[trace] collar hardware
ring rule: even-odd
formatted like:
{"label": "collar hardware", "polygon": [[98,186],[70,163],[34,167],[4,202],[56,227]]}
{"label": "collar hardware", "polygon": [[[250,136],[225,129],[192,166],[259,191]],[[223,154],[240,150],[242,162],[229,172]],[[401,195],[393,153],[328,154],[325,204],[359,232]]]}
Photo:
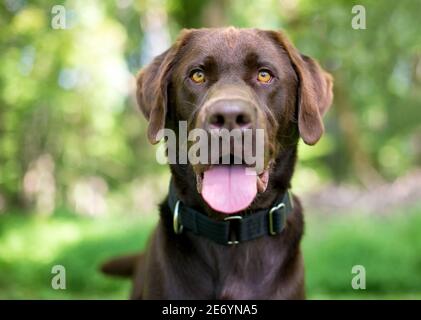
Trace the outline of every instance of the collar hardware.
{"label": "collar hardware", "polygon": [[183,230],[183,226],[180,221],[180,212],[179,212],[181,200],[178,200],[175,205],[173,216],[173,227],[175,234],[181,234]]}
{"label": "collar hardware", "polygon": [[231,215],[224,218],[224,220],[216,220],[197,210],[185,205],[178,197],[172,181],[171,180],[167,201],[171,214],[173,232],[177,235],[181,235],[185,230],[206,238],[221,245],[237,245],[243,242],[256,239],[265,236],[274,236],[281,233],[285,227],[287,217],[293,210],[293,206],[292,199],[288,191],[280,195],[273,206],[269,209],[255,210],[247,210],[244,215]]}
{"label": "collar hardware", "polygon": [[241,229],[241,225],[240,224],[243,217],[239,215],[235,215],[233,216],[229,216],[225,218],[224,217],[224,221],[229,221],[229,228],[228,226],[229,233],[228,238],[227,245],[235,245],[240,243],[239,239],[240,239],[241,234],[240,233]]}
{"label": "collar hardware", "polygon": [[[274,214],[275,214],[279,211],[285,209],[285,204],[282,202],[277,205],[271,208],[269,212],[269,231],[270,235],[274,235],[277,234],[277,233],[274,227]],[[282,219],[281,223],[283,224],[281,225],[285,225],[286,215],[284,214],[280,216],[282,217]]]}

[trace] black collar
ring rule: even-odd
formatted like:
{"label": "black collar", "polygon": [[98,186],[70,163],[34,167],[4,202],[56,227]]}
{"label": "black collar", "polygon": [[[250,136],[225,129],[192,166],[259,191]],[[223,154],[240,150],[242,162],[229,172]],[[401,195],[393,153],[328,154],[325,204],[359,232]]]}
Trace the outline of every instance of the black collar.
{"label": "black collar", "polygon": [[189,230],[198,235],[203,236],[217,243],[224,245],[231,245],[269,235],[275,235],[281,233],[284,229],[287,216],[292,212],[293,204],[289,190],[279,197],[274,206],[268,209],[253,211],[249,210],[245,215],[229,215],[222,221],[215,220],[208,217],[202,213],[184,205],[177,197],[172,181],[171,180],[168,200],[168,204],[173,215],[173,225],[175,234],[181,234],[184,228]]}

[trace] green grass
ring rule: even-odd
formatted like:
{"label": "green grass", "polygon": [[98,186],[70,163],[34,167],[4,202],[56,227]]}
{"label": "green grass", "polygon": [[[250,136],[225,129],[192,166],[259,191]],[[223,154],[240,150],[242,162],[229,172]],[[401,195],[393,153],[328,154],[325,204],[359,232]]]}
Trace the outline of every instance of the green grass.
{"label": "green grass", "polygon": [[[127,297],[130,287],[128,282],[104,276],[97,270],[101,263],[109,257],[123,253],[137,251],[145,245],[150,231],[154,223],[153,219],[115,218],[97,219],[74,217],[55,217],[51,218],[35,217],[10,216],[0,218],[0,299],[38,299],[69,299],[73,298],[88,299],[123,299]],[[51,285],[52,276],[51,271],[54,265],[63,265],[66,269],[66,290],[52,290]]]}
{"label": "green grass", "polygon": [[[307,286],[310,298],[329,298],[370,299],[374,298],[387,299],[396,298],[421,299],[421,208],[413,208],[387,217],[360,215],[347,215],[334,218],[315,216],[306,217],[307,222],[306,233],[303,244],[303,249],[305,258]],[[363,265],[366,271],[366,290],[352,290],[351,281],[354,276],[351,272],[353,265]]]}
{"label": "green grass", "polygon": [[[105,277],[98,270],[98,265],[108,257],[138,250],[143,248],[156,219],[140,217],[83,218],[74,216],[34,217],[18,215],[5,215],[0,218],[0,299],[74,299],[126,299],[131,286],[127,281]],[[331,298],[338,299],[360,299],[421,298],[421,208],[417,207],[386,217],[376,217],[365,215],[342,215],[338,217],[330,217],[310,214],[306,216],[306,232],[303,243],[306,269],[306,281],[308,298],[319,299]],[[66,269],[67,290],[55,290],[51,288],[52,266],[58,264],[63,265]],[[367,290],[353,290],[351,286],[352,275],[351,270],[353,265],[363,265],[366,270]]]}

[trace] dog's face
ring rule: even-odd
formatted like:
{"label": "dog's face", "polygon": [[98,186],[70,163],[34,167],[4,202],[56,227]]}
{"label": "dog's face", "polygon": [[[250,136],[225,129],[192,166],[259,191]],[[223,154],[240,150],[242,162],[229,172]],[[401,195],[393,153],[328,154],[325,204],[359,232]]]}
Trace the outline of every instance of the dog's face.
{"label": "dog's face", "polygon": [[[149,121],[148,136],[151,143],[156,143],[158,131],[171,123],[173,127],[178,121],[187,121],[189,129],[199,128],[210,133],[224,129],[256,132],[257,128],[264,131],[264,142],[263,167],[258,169],[255,176],[246,173],[245,163],[224,165],[197,163],[192,167],[197,177],[197,188],[209,206],[219,212],[232,213],[240,211],[248,207],[255,197],[257,192],[265,192],[270,176],[270,169],[282,149],[297,143],[298,133],[307,144],[316,144],[323,132],[323,124],[321,118],[332,102],[332,81],[330,75],[325,72],[311,59],[300,54],[291,44],[284,35],[278,32],[249,29],[223,28],[225,29],[201,29],[184,31],[173,46],[157,58],[138,75],[137,99],[141,109]],[[256,150],[256,145],[243,143],[242,148],[244,153],[249,148]],[[228,152],[233,153],[232,145]]]}

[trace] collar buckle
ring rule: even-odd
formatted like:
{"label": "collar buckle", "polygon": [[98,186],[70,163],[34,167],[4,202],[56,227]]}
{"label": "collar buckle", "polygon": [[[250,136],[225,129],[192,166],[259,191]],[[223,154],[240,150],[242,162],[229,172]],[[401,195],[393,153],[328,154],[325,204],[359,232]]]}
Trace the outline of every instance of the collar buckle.
{"label": "collar buckle", "polygon": [[[274,227],[274,223],[273,218],[274,212],[279,211],[277,210],[285,209],[286,207],[283,201],[277,205],[271,208],[269,212],[269,233],[272,235],[276,235],[277,233]],[[285,224],[286,216],[284,213],[283,215],[281,215],[282,222],[282,226],[286,225]]]}
{"label": "collar buckle", "polygon": [[179,211],[180,203],[181,202],[179,199],[176,203],[174,210],[173,217],[173,227],[175,234],[181,234],[183,230],[183,226],[180,221],[180,215]]}
{"label": "collar buckle", "polygon": [[[241,222],[240,222],[243,218],[242,216],[238,215],[233,215],[235,216],[231,216],[224,218],[224,221],[229,221],[229,233],[228,235],[229,239],[232,239],[233,237],[233,240],[228,240],[227,243],[227,245],[235,245],[240,243],[239,238],[239,227]],[[237,220],[236,226],[237,226],[236,230],[234,231],[231,227],[232,223],[230,222],[235,220]]]}

